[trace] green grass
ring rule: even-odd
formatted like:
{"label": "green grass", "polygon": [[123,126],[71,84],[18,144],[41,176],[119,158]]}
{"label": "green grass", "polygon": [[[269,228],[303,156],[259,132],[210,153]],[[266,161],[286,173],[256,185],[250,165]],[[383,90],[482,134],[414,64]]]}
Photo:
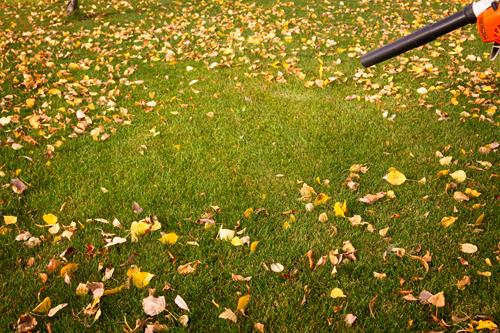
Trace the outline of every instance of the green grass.
{"label": "green grass", "polygon": [[[350,49],[358,44],[366,50],[376,46],[389,21],[395,28],[386,32],[391,39],[402,35],[396,19],[403,16],[401,29],[414,30],[403,3],[357,3],[297,2],[293,7],[277,2],[223,4],[216,2],[129,1],[133,7],[82,2],[82,11],[69,19],[60,14],[60,3],[9,3],[0,5],[0,49],[10,50],[0,56],[0,98],[12,93],[14,100],[0,105],[0,117],[21,114],[20,125],[11,123],[2,128],[0,165],[5,185],[16,175],[31,186],[20,196],[7,185],[0,190],[1,213],[19,218],[0,239],[0,330],[14,329],[19,316],[30,311],[47,295],[54,305],[68,303],[53,319],[37,314],[38,330],[45,331],[49,322],[55,332],[122,332],[124,317],[130,325],[138,319],[165,324],[175,331],[252,331],[254,324],[261,321],[269,332],[375,331],[384,332],[443,330],[432,318],[435,308],[403,300],[400,290],[412,290],[416,297],[423,290],[445,293],[446,306],[437,313],[455,331],[481,315],[497,320],[500,316],[498,278],[498,154],[479,155],[478,148],[498,139],[498,116],[489,117],[484,110],[493,105],[498,107],[498,63],[466,61],[467,54],[481,55],[487,50],[480,42],[461,39],[475,34],[472,28],[463,29],[434,44],[406,55],[427,57],[440,72],[417,77],[409,71],[418,60],[400,66],[400,58],[366,72],[374,75],[362,83],[353,79],[360,68],[356,51]],[[101,299],[102,314],[96,323],[82,312],[92,296],[79,297],[74,293],[78,283],[102,280],[98,265],[116,268],[112,279],[105,282],[107,290],[125,283],[131,254],[141,270],[155,274],[149,286],[166,297],[168,310],[175,316],[186,314],[174,304],[174,297],[181,294],[191,309],[187,329],[165,313],[150,319],[144,314],[141,303],[149,291],[134,287]],[[78,82],[86,76],[108,82],[99,86],[91,85],[77,95],[85,101],[74,109],[61,97],[41,95],[38,88],[30,90],[20,85],[24,72],[47,74],[47,82],[39,86],[46,91],[58,81],[57,72],[87,57],[92,62],[88,71],[71,71],[69,82]],[[333,277],[331,263],[312,271],[304,254],[312,248],[316,260],[349,240],[356,249],[357,261],[341,264]],[[176,232],[180,237],[176,245],[160,245],[158,230],[141,238],[138,243],[131,243],[128,231],[132,222],[156,214],[164,232]],[[68,286],[55,271],[44,285],[39,278],[49,260],[72,246],[76,251],[67,261],[80,264]],[[246,27],[243,36],[274,31],[280,38],[285,19],[289,27],[300,26],[290,43],[281,40],[254,46],[229,38],[238,25]],[[452,178],[435,176],[441,169],[466,170],[468,179],[456,189],[474,188],[483,194],[467,203],[457,203],[445,188]],[[45,213],[55,213],[63,226],[75,221],[79,229],[70,240],[53,241],[54,237],[39,226]],[[244,235],[260,241],[256,252],[215,239],[221,227],[246,229]],[[301,180],[333,198],[326,204],[307,214],[299,196]],[[305,82],[319,78],[319,57],[324,61],[323,79],[335,75],[339,79],[323,88],[304,86],[304,81],[282,67],[286,59],[306,74]],[[359,214],[377,229],[373,234],[333,215],[333,202],[347,200],[348,216]],[[217,318],[226,306],[236,311],[238,296],[251,292],[246,316],[239,314],[237,324]],[[23,101],[36,96],[36,109],[53,118],[42,125],[45,133],[31,127],[25,117],[33,113]],[[352,164],[367,164],[369,172],[361,177],[359,190],[354,192],[342,185]],[[77,108],[84,108],[93,122],[82,137],[70,138]],[[38,51],[50,51],[55,68],[47,68],[44,62],[30,61],[23,70],[19,56],[22,51],[33,57]],[[366,194],[394,190],[396,198],[368,206],[356,200]],[[216,227],[206,230],[195,221],[214,204],[222,209],[215,217]],[[29,248],[14,239],[22,229],[45,239],[39,247]],[[394,166],[409,179],[404,185],[391,186],[381,178]],[[419,8],[415,15],[428,20],[440,18],[444,4]],[[119,107],[126,108],[133,119],[129,126],[106,121],[101,116],[119,115]],[[400,90],[371,104],[363,97],[374,95],[391,82]],[[104,249],[103,232],[128,237],[127,243]],[[202,261],[195,274],[182,276],[175,271],[179,265],[196,260]],[[112,137],[102,143],[92,139],[89,130],[101,124]],[[125,68],[138,66],[128,81],[143,80],[144,84],[132,87],[119,82]],[[163,60],[167,40],[175,50],[195,51],[178,55],[176,61]],[[432,255],[429,272],[408,255],[424,255],[428,249]],[[112,111],[98,101],[113,89],[117,109]],[[436,150],[455,157],[456,163],[448,167],[439,165]],[[471,255],[459,252],[459,243],[475,243],[480,251]],[[89,220],[94,218],[119,219],[125,229]],[[264,208],[269,212],[246,219],[242,213],[248,208]],[[446,229],[438,224],[443,216],[458,216],[457,223]],[[281,263],[286,268],[281,275],[265,270],[264,264]],[[294,210],[297,219],[288,230],[283,228],[287,210]],[[383,252],[401,246],[408,252],[403,259]],[[470,275],[472,284],[458,291],[456,283],[463,275]],[[231,273],[253,277],[249,283],[231,282]],[[347,328],[343,318],[350,312],[359,317],[352,328]],[[40,144],[31,146],[14,133],[30,134]],[[348,297],[332,300],[329,292],[339,286]],[[470,226],[482,212],[486,217],[478,233]],[[422,98],[415,91],[420,87],[441,86]],[[448,55],[451,42],[463,46],[462,55]],[[266,80],[266,75],[276,75],[282,70],[287,83]],[[47,145],[60,141],[52,159],[46,155]],[[156,101],[157,106],[147,113],[139,101]],[[40,36],[24,37],[21,32],[44,28]],[[449,121],[437,121],[436,109],[449,113]],[[462,110],[488,119],[460,118]],[[492,162],[493,168],[481,171],[478,160]],[[222,55],[223,48],[234,47],[234,59]],[[10,137],[24,146],[14,151],[6,138]],[[455,106],[450,103],[452,91],[462,91]],[[99,47],[87,50],[73,44],[77,41]],[[393,123],[382,116],[384,110],[397,115]],[[328,212],[329,222],[317,222],[320,212]],[[374,271],[388,274],[382,282],[373,277]],[[145,210],[137,215],[132,210],[135,201]],[[373,318],[368,303],[377,294]],[[87,243],[96,246],[95,255],[86,253]],[[391,227],[386,238],[377,233],[383,227]],[[257,16],[262,20],[255,28],[247,25]],[[325,47],[326,39],[337,40],[337,46]],[[306,285],[310,291],[305,304],[301,305]],[[491,278],[478,275],[476,271],[491,271]],[[223,65],[210,70],[206,67],[216,61]],[[65,93],[71,88],[63,83],[57,87]],[[43,13],[28,21],[26,13]],[[189,39],[194,48],[182,47],[185,39]],[[457,257],[468,259],[469,266],[461,265]],[[48,46],[47,34],[59,44]],[[461,323],[453,320],[454,316],[470,318]],[[215,49],[220,53],[213,58],[205,55]],[[94,111],[85,108],[92,102],[97,106]],[[34,265],[27,267],[29,257],[34,257]],[[493,267],[488,267],[483,259],[490,258]],[[355,93],[360,99],[345,100]],[[487,78],[476,79],[481,71]],[[214,33],[201,29],[215,27]],[[105,64],[115,67],[111,74]],[[163,291],[166,282],[173,288]],[[416,182],[426,176],[426,184]]]}

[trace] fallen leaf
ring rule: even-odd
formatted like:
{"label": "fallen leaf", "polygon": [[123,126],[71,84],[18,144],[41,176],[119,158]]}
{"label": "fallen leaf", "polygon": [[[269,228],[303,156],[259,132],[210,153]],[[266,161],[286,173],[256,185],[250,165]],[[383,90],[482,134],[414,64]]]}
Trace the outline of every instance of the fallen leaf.
{"label": "fallen leaf", "polygon": [[220,228],[218,234],[218,238],[222,240],[231,241],[235,234],[235,230],[225,229]]}
{"label": "fallen leaf", "polygon": [[336,217],[345,217],[345,213],[347,212],[347,208],[346,201],[343,201],[343,203],[337,202],[334,205],[334,212]]}
{"label": "fallen leaf", "polygon": [[328,215],[324,212],[322,213],[318,216],[318,221],[322,223],[324,223],[328,221]]}
{"label": "fallen leaf", "polygon": [[126,238],[121,238],[123,237],[114,236],[112,240],[105,245],[104,248],[119,244],[124,243],[127,241]]}
{"label": "fallen leaf", "polygon": [[323,193],[319,193],[314,200],[313,204],[314,206],[318,206],[323,204],[327,202],[330,198],[327,194]]}
{"label": "fallen leaf", "polygon": [[444,294],[442,291],[437,294],[433,295],[427,299],[427,302],[437,307],[444,307],[445,305],[445,299]]}
{"label": "fallen leaf", "polygon": [[470,277],[466,275],[465,275],[458,281],[456,285],[459,290],[464,290],[466,286],[470,284]]}
{"label": "fallen leaf", "polygon": [[254,326],[255,330],[259,333],[263,333],[265,332],[265,328],[264,324],[257,322],[259,323],[255,323]]}
{"label": "fallen leaf", "polygon": [[374,278],[376,278],[378,280],[382,280],[386,278],[387,277],[386,273],[379,273],[374,271],[373,274]]}
{"label": "fallen leaf", "polygon": [[11,185],[13,192],[15,192],[17,194],[21,194],[28,188],[24,182],[17,178],[13,178],[15,179],[11,179]]}
{"label": "fallen leaf", "polygon": [[379,192],[375,194],[368,194],[361,198],[357,200],[361,202],[370,205],[381,199],[385,197],[386,193],[384,192]]}
{"label": "fallen leaf", "polygon": [[480,196],[482,194],[476,190],[470,188],[466,188],[465,193],[466,194],[473,198],[476,198]]}
{"label": "fallen leaf", "polygon": [[19,333],[23,333],[32,332],[37,325],[38,324],[36,318],[32,316],[29,314],[25,314],[21,316],[20,317],[17,322],[17,327],[16,332]]}
{"label": "fallen leaf", "polygon": [[421,304],[429,304],[429,298],[433,296],[433,294],[425,290],[423,290],[419,295],[419,297],[418,298]]}
{"label": "fallen leaf", "polygon": [[69,304],[66,303],[62,303],[64,304],[60,304],[53,308],[48,312],[48,316],[49,318],[54,316],[54,315]]}
{"label": "fallen leaf", "polygon": [[60,276],[63,277],[67,276],[65,275],[70,275],[75,272],[78,268],[78,264],[74,263],[69,263],[67,264],[61,268],[60,272]]}
{"label": "fallen leaf", "polygon": [[466,174],[463,170],[459,170],[450,174],[450,175],[457,183],[461,183],[465,181],[466,179]]}
{"label": "fallen leaf", "polygon": [[174,245],[177,241],[178,239],[178,235],[174,232],[170,232],[172,233],[167,233],[162,236],[159,240],[162,244]]}
{"label": "fallen leaf", "polygon": [[347,314],[345,318],[345,322],[348,327],[351,327],[357,319],[357,318],[358,317],[353,314]]}
{"label": "fallen leaf", "polygon": [[143,299],[142,303],[144,312],[148,315],[151,316],[155,316],[163,312],[166,308],[166,304],[164,296],[156,297],[155,297],[151,295]]}
{"label": "fallen leaf", "polygon": [[180,265],[177,269],[177,273],[181,275],[186,275],[191,274],[195,272],[197,267],[200,263],[200,262],[198,259],[197,261],[189,262],[183,265]]}
{"label": "fallen leaf", "polygon": [[445,166],[447,166],[451,164],[452,160],[452,156],[445,156],[447,157],[442,157],[439,161],[440,165]]}
{"label": "fallen leaf", "polygon": [[138,214],[142,212],[143,212],[143,208],[136,202],[134,201],[132,205],[132,210],[133,208],[134,213]]}
{"label": "fallen leaf", "polygon": [[477,326],[474,328],[477,330],[487,329],[491,331],[492,331],[498,328],[498,327],[493,321],[489,320],[480,320],[477,322]]}
{"label": "fallen leaf", "polygon": [[45,297],[44,300],[33,309],[32,312],[41,314],[42,313],[46,313],[50,310],[51,306],[51,301],[50,297]]}
{"label": "fallen leaf", "polygon": [[472,254],[478,251],[478,249],[476,245],[469,243],[465,243],[460,245],[460,251],[464,253],[471,254]]}
{"label": "fallen leaf", "polygon": [[238,310],[243,313],[245,313],[245,310],[250,300],[250,294],[249,294],[239,297],[237,305],[237,310]]}
{"label": "fallen leaf", "polygon": [[142,272],[139,270],[132,273],[132,280],[134,284],[136,287],[141,289],[146,287],[154,276],[155,275],[148,272]]}
{"label": "fallen leaf", "polygon": [[241,241],[240,237],[236,236],[231,239],[231,244],[234,246],[242,246],[243,244],[242,239]]}
{"label": "fallen leaf", "polygon": [[219,316],[219,318],[229,320],[235,323],[237,322],[237,318],[235,314],[231,309],[227,308],[225,308],[225,309]]}
{"label": "fallen leaf", "polygon": [[343,291],[339,288],[333,288],[330,293],[330,297],[335,298],[345,298],[346,296]]}
{"label": "fallen leaf", "polygon": [[456,191],[455,193],[454,191],[453,197],[457,202],[461,202],[468,201],[470,198],[462,192],[458,191]]}
{"label": "fallen leaf", "polygon": [[383,177],[386,181],[392,185],[399,185],[403,184],[406,180],[406,176],[395,168],[391,167],[388,171],[389,171],[388,174]]}
{"label": "fallen leaf", "polygon": [[177,295],[174,301],[177,306],[182,309],[186,311],[190,312],[189,308],[183,298],[179,295]]}
{"label": "fallen leaf", "polygon": [[43,215],[43,219],[46,224],[51,225],[57,223],[58,219],[57,216],[54,215],[50,213],[49,214],[45,214]]}
{"label": "fallen leaf", "polygon": [[448,217],[443,217],[440,222],[440,223],[443,227],[447,228],[456,222],[458,218],[456,217],[450,216],[446,216]]}
{"label": "fallen leaf", "polygon": [[4,215],[3,218],[4,218],[4,222],[6,225],[15,224],[17,223],[17,216]]}
{"label": "fallen leaf", "polygon": [[253,241],[250,246],[250,250],[251,252],[255,252],[260,241]]}
{"label": "fallen leaf", "polygon": [[300,190],[301,200],[304,201],[311,201],[314,195],[315,196],[316,196],[316,192],[315,192],[314,188],[313,188],[305,183],[303,183],[302,187]]}
{"label": "fallen leaf", "polygon": [[283,271],[284,270],[284,266],[282,264],[278,263],[274,263],[270,265],[271,270],[274,272],[279,273]]}

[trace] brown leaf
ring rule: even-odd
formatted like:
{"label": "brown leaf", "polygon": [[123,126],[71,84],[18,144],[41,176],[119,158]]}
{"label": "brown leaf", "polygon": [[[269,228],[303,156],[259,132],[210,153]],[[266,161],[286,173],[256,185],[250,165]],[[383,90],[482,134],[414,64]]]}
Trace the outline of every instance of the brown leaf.
{"label": "brown leaf", "polygon": [[442,291],[437,294],[433,295],[430,297],[429,297],[427,301],[431,304],[437,307],[443,307],[445,306],[445,302],[444,291],[443,293]]}
{"label": "brown leaf", "polygon": [[133,208],[134,213],[138,214],[142,212],[143,210],[143,209],[138,203],[134,201],[132,205],[132,210]]}
{"label": "brown leaf", "polygon": [[470,284],[470,277],[466,275],[465,275],[458,281],[456,285],[459,290],[464,290],[466,286]]}
{"label": "brown leaf", "polygon": [[374,309],[375,303],[378,297],[378,294],[374,294],[376,295],[370,300],[369,305],[370,316],[373,318],[375,318]]}
{"label": "brown leaf", "polygon": [[29,332],[33,331],[37,324],[36,318],[28,314],[25,314],[21,316],[20,317],[17,322],[17,327],[16,332],[21,333]]}
{"label": "brown leaf", "polygon": [[387,194],[384,192],[379,192],[375,194],[368,194],[361,198],[357,200],[363,203],[368,204],[370,205],[383,198]]}
{"label": "brown leaf", "polygon": [[28,188],[26,184],[18,178],[13,178],[15,179],[11,179],[10,183],[11,183],[12,190],[17,194],[21,194]]}
{"label": "brown leaf", "polygon": [[433,294],[425,290],[423,290],[419,295],[419,300],[421,304],[429,304],[429,298],[433,296]]}
{"label": "brown leaf", "polygon": [[308,250],[306,254],[304,255],[307,257],[309,264],[309,268],[312,269],[314,268],[314,266],[313,251],[312,250]]}

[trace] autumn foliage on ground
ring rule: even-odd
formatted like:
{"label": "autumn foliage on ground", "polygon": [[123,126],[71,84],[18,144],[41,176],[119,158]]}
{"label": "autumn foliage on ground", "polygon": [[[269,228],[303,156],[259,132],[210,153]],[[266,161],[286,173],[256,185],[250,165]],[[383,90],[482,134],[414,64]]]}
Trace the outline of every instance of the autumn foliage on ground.
{"label": "autumn foliage on ground", "polygon": [[368,70],[361,67],[358,59],[365,52],[457,11],[464,1],[223,1],[83,0],[78,12],[66,18],[61,1],[8,1],[0,3],[0,291],[0,331],[83,332],[243,331],[247,332],[400,331],[498,332],[500,314],[498,278],[500,260],[498,172],[499,63],[488,63],[488,47],[480,43],[473,27],[464,28],[428,45]]}

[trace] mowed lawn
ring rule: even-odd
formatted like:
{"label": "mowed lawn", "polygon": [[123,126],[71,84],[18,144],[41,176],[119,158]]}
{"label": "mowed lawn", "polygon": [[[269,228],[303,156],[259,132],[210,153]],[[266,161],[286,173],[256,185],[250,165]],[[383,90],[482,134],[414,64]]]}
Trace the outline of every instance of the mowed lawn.
{"label": "mowed lawn", "polygon": [[358,58],[368,51],[460,9],[463,2],[357,1],[194,1],[138,0],[122,1],[82,0],[79,13],[66,18],[61,1],[8,1],[0,5],[0,217],[0,330],[54,332],[132,332],[174,331],[213,332],[314,332],[337,331],[367,332],[490,331],[500,324],[498,172],[499,63],[488,62],[489,46],[481,43],[472,25],[419,49],[369,69],[362,69]]}

